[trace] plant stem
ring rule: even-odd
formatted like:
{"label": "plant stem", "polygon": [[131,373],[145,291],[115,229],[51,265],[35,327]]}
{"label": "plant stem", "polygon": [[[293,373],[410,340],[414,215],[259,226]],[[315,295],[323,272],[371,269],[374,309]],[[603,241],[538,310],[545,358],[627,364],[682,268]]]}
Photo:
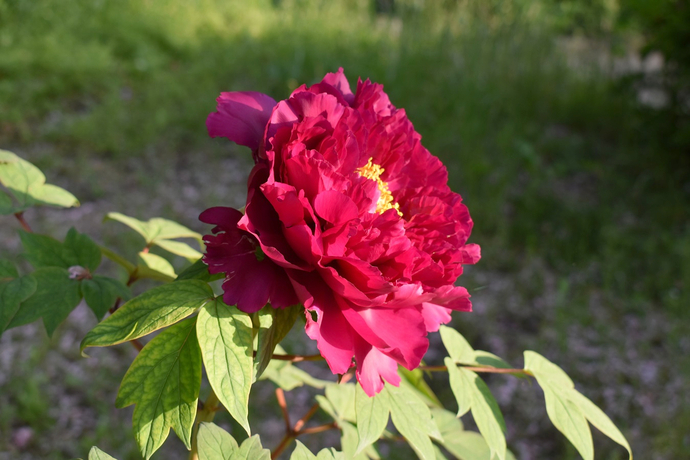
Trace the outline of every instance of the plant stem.
{"label": "plant stem", "polygon": [[192,448],[189,456],[189,460],[198,460],[198,453],[197,436],[200,423],[205,422],[210,422],[213,420],[218,408],[220,402],[212,388],[211,388],[208,397],[204,402],[202,408],[197,411],[192,433]]}
{"label": "plant stem", "polygon": [[33,231],[25,220],[23,216],[23,211],[14,214],[14,215],[17,219],[24,230],[30,233],[33,233]]}
{"label": "plant stem", "polygon": [[[511,368],[478,367],[468,366],[462,366],[463,369],[469,370],[474,372],[483,373],[511,374],[521,374],[529,376],[534,376],[531,372],[523,369]],[[447,372],[447,366],[420,366],[417,368],[423,371],[438,372]]]}
{"label": "plant stem", "polygon": [[312,355],[305,355],[277,354],[273,354],[271,359],[286,361],[296,362],[309,361],[319,361],[324,359],[322,355],[318,354]]}

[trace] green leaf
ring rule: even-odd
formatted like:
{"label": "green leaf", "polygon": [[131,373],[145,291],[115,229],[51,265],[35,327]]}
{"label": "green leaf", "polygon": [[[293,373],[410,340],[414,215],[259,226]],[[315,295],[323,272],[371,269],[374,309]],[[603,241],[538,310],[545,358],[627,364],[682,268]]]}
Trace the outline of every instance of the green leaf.
{"label": "green leaf", "polygon": [[220,273],[211,275],[208,270],[208,266],[200,258],[180,273],[175,280],[178,281],[188,279],[197,279],[208,282],[214,281],[220,279],[224,277],[224,275]]}
{"label": "green leaf", "polygon": [[3,214],[8,214],[20,212],[33,205],[46,205],[66,207],[78,206],[79,202],[73,195],[59,187],[45,183],[45,176],[38,168],[29,162],[8,151],[0,150],[0,183],[5,186],[17,201],[17,205],[8,210],[6,200],[3,200],[2,210]]}
{"label": "green leaf", "polygon": [[72,261],[65,258],[66,255],[62,243],[51,237],[34,233],[30,233],[22,230],[19,233],[26,259],[37,269],[43,267],[61,267],[66,269],[73,265]]}
{"label": "green leaf", "polygon": [[298,440],[295,440],[296,446],[291,455],[289,460],[316,460],[317,457],[302,443]]}
{"label": "green leaf", "polygon": [[450,327],[441,325],[439,329],[442,341],[450,356],[454,362],[471,363],[474,361],[474,350],[463,336],[456,330]]}
{"label": "green leaf", "polygon": [[171,426],[187,448],[191,449],[191,434],[197,410],[197,403],[201,380],[202,357],[196,337],[196,318],[193,317],[178,323],[163,331],[146,345],[133,362],[122,381],[116,401],[116,407],[123,408],[136,403],[132,424],[141,453],[147,460],[160,447],[167,437]]}
{"label": "green leaf", "polygon": [[368,446],[378,440],[381,436],[388,422],[390,410],[390,402],[388,398],[388,393],[383,391],[371,397],[366,394],[358,383],[355,392],[355,408],[357,427],[357,433],[359,441],[355,450],[356,454],[360,453]]}
{"label": "green leaf", "polygon": [[629,455],[629,459],[632,460],[633,456],[631,448],[625,437],[623,435],[604,412],[585,396],[575,390],[566,392],[566,397],[576,405],[590,423],[611,439],[627,449]]}
{"label": "green leaf", "polygon": [[255,379],[259,378],[271,361],[274,352],[277,345],[282,341],[292,328],[296,320],[304,311],[303,307],[298,305],[282,309],[276,309],[268,305],[258,312],[259,320],[259,326],[257,352],[255,363]]}
{"label": "green leaf", "polygon": [[416,394],[402,387],[398,388],[387,383],[384,390],[388,393],[392,420],[396,428],[404,437],[417,454],[423,460],[431,460],[435,459],[434,449],[430,437],[440,438],[441,436],[432,420],[429,409]]}
{"label": "green leaf", "polygon": [[117,254],[109,249],[102,246],[99,246],[100,251],[104,256],[123,267],[127,272],[130,276],[134,273],[136,269],[136,265],[135,265],[128,261],[123,257]]}
{"label": "green leaf", "polygon": [[258,435],[255,435],[244,440],[244,441],[236,452],[231,458],[233,460],[271,460],[271,453],[269,449],[264,449]]}
{"label": "green leaf", "polygon": [[357,433],[357,429],[351,422],[343,421],[338,424],[341,431],[341,446],[342,454],[345,458],[353,460],[367,460],[371,458],[379,458],[379,457],[373,445],[366,446],[360,454],[356,452],[359,442],[359,437]]}
{"label": "green leaf", "polygon": [[411,371],[399,365],[398,371],[402,378],[401,380],[401,384],[417,392],[427,405],[431,406],[442,407],[442,405],[438,398],[424,379],[424,372],[418,368]]}
{"label": "green leaf", "polygon": [[325,448],[318,452],[317,457],[316,455],[317,460],[345,460],[346,458],[342,452],[338,452],[333,448]]}
{"label": "green leaf", "polygon": [[97,244],[85,234],[80,233],[72,227],[68,232],[64,242],[63,253],[63,259],[68,262],[71,266],[77,265],[86,268],[92,273],[97,269],[101,262],[101,251]]}
{"label": "green leaf", "polygon": [[325,396],[331,403],[336,413],[338,421],[342,420],[346,420],[354,423],[356,419],[355,410],[355,388],[357,385],[350,383],[339,384],[335,383],[328,383],[325,388]]}
{"label": "green leaf", "polygon": [[79,286],[79,281],[70,278],[69,272],[65,268],[51,267],[38,268],[31,276],[36,280],[37,286],[34,294],[21,304],[19,309],[7,327],[7,329],[30,323],[43,316],[44,327],[50,337],[59,324],[63,322],[75,307],[79,304],[81,297]]}
{"label": "green leaf", "polygon": [[473,398],[473,380],[468,374],[463,372],[455,365],[450,357],[445,357],[444,362],[448,370],[450,387],[456,399],[458,406],[457,416],[459,417],[464,415],[471,409]]}
{"label": "green leaf", "polygon": [[202,257],[202,253],[194,249],[186,243],[175,241],[163,239],[157,239],[154,244],[167,251],[173,254],[192,260]]}
{"label": "green leaf", "polygon": [[562,369],[534,351],[525,351],[525,369],[531,371],[544,392],[547,413],[555,427],[565,435],[585,460],[593,459],[593,446],[590,429],[586,418],[577,406],[568,396],[575,393],[573,382]]}
{"label": "green leaf", "polygon": [[[285,391],[290,391],[295,388],[305,385],[321,389],[333,382],[317,379],[288,361],[272,360],[261,377],[261,379],[269,379]],[[285,350],[278,344],[274,351],[280,354],[284,354]]]}
{"label": "green leaf", "polygon": [[[37,283],[33,276],[29,275],[18,279],[16,269],[14,269],[14,274],[7,265],[3,270],[0,281],[0,336],[7,329],[12,322],[20,308],[21,304],[35,293],[37,288]],[[13,275],[16,277],[10,278],[3,275]]]}
{"label": "green leaf", "polygon": [[94,445],[89,452],[88,459],[89,460],[117,460]]}
{"label": "green leaf", "polygon": [[82,280],[81,291],[88,306],[92,309],[98,320],[101,320],[118,298],[127,301],[131,296],[129,288],[118,280],[111,278],[96,275],[89,279]]}
{"label": "green leaf", "polygon": [[8,279],[18,278],[19,276],[18,272],[15,265],[12,261],[5,259],[0,259],[0,283],[3,279],[10,280]]}
{"label": "green leaf", "polygon": [[486,351],[480,350],[475,350],[474,355],[474,364],[482,366],[488,366],[498,368],[512,368],[512,366],[504,360],[496,355]]}
{"label": "green leaf", "polygon": [[167,260],[160,256],[152,253],[144,252],[139,252],[137,258],[137,265],[136,274],[138,278],[147,278],[165,282],[173,281],[177,276],[171,264]]}
{"label": "green leaf", "polygon": [[12,200],[10,196],[6,193],[0,189],[0,215],[9,215],[14,213],[14,209]]}
{"label": "green leaf", "polygon": [[490,449],[492,455],[497,455],[499,459],[504,460],[506,459],[505,423],[500,410],[493,396],[483,380],[473,372],[460,367],[460,371],[466,374],[469,378],[473,379],[474,386],[472,398],[472,405],[471,412],[476,424]]}
{"label": "green leaf", "polygon": [[198,280],[187,280],[156,287],[127,302],[112,315],[100,323],[86,335],[81,344],[81,351],[88,347],[99,347],[115,345],[126,341],[130,341],[177,322],[190,315],[213,298],[213,293],[208,284]]}
{"label": "green leaf", "polygon": [[246,431],[250,433],[248,418],[248,403],[252,380],[253,370],[252,323],[250,317],[233,306],[227,306],[220,298],[206,304],[199,312],[197,327],[198,338],[209,382],[218,398],[230,413]]}
{"label": "green leaf", "polygon": [[202,422],[199,427],[197,438],[197,444],[199,460],[230,460],[232,456],[239,448],[238,444],[234,438],[227,432],[213,423],[207,422]]}

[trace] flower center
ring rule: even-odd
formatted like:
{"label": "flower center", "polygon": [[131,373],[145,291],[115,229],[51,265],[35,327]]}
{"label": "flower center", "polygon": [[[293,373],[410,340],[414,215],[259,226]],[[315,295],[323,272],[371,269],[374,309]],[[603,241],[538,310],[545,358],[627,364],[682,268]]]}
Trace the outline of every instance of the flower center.
{"label": "flower center", "polygon": [[390,209],[395,209],[399,216],[403,215],[399,208],[399,204],[394,202],[394,199],[388,187],[387,183],[383,181],[380,177],[385,170],[379,165],[373,163],[373,158],[369,158],[368,163],[364,166],[355,170],[360,176],[374,181],[377,183],[380,194],[378,201],[377,200],[376,212],[381,214]]}

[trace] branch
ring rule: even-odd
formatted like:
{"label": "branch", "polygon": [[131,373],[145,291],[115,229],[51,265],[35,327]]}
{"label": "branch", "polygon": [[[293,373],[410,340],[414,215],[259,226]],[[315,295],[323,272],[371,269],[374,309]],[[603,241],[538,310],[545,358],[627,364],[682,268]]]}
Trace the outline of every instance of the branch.
{"label": "branch", "polygon": [[[474,366],[462,366],[463,369],[469,370],[474,372],[483,373],[510,374],[520,374],[530,376],[534,376],[531,372],[523,369],[511,368],[478,367]],[[447,372],[447,366],[420,366],[417,368],[423,371],[438,372]]]}
{"label": "branch", "polygon": [[23,216],[24,212],[22,211],[20,212],[14,213],[14,215],[17,219],[21,225],[24,230],[30,233],[33,233],[33,231],[25,220]]}

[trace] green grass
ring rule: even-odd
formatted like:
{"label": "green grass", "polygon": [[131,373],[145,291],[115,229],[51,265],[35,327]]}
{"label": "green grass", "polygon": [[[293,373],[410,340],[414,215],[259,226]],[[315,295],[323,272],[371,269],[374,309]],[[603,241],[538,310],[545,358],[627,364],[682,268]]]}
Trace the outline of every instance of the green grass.
{"label": "green grass", "polygon": [[[247,156],[247,152],[206,136],[204,121],[220,91],[255,90],[283,99],[300,83],[313,83],[342,65],[354,86],[357,75],[383,83],[394,105],[405,108],[428,149],[447,163],[453,188],[462,194],[476,223],[472,240],[483,246],[482,270],[510,276],[536,264],[556,278],[557,304],[541,318],[515,315],[527,341],[551,320],[561,348],[566,349],[569,326],[605,328],[587,304],[597,295],[612,324],[658,311],[679,322],[671,337],[680,340],[686,332],[690,277],[690,227],[687,222],[689,170],[687,154],[666,142],[673,132],[662,117],[637,104],[633,86],[612,78],[593,56],[584,67],[572,68],[556,39],[562,32],[588,34],[601,43],[620,43],[622,35],[614,33],[618,2],[528,0],[396,1],[393,12],[376,13],[373,1],[262,0],[251,2],[211,0],[114,1],[0,0],[0,146],[29,153],[45,171],[75,182],[80,199],[99,199],[114,189],[103,182],[131,174],[132,182],[154,194],[168,171],[197,163],[218,164],[220,155]],[[517,287],[524,302],[549,288],[537,269],[533,277]],[[682,438],[668,433],[654,437],[682,447]],[[30,405],[21,411],[31,418],[42,418],[40,409]],[[478,341],[491,327],[476,322]],[[107,168],[120,168],[128,173],[110,176]],[[501,322],[501,310],[498,306],[490,320]],[[44,383],[36,376],[29,391]],[[681,415],[687,427],[690,414]]]}

